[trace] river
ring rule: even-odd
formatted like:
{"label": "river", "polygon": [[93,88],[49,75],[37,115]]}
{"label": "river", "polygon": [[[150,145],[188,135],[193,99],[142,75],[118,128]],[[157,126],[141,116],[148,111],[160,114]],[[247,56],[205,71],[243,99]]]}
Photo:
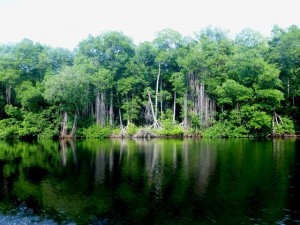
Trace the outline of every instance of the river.
{"label": "river", "polygon": [[13,142],[0,142],[0,224],[124,224],[128,225],[143,224],[171,225],[182,224],[300,224],[300,140],[205,139],[127,140],[117,140],[79,140],[75,142],[65,141],[61,142],[47,141],[30,143],[17,141]]}

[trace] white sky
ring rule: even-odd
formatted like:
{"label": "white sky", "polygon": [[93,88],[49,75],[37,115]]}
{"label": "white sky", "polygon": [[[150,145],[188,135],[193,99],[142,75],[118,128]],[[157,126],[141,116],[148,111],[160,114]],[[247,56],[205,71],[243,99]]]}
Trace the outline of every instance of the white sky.
{"label": "white sky", "polygon": [[152,41],[156,33],[162,29],[169,28],[176,30],[183,35],[193,35],[193,33],[211,25],[230,31],[234,36],[244,28],[250,28],[260,32],[265,36],[269,36],[274,25],[278,25],[284,29],[294,24],[299,26],[300,22],[300,0],[0,0],[0,43],[17,42],[24,38],[28,38],[34,41],[49,45],[56,47],[74,48],[80,41],[88,37],[89,34],[96,35],[100,34],[105,31],[122,31],[126,35],[133,38],[134,42],[138,43],[142,41]]}

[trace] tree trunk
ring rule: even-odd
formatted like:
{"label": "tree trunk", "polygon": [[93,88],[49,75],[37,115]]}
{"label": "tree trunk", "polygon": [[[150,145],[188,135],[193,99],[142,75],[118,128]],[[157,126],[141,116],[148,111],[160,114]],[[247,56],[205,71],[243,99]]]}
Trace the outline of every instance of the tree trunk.
{"label": "tree trunk", "polygon": [[154,111],[152,102],[151,97],[150,91],[148,91],[148,99],[150,106],[153,118],[154,123],[153,121],[153,127],[155,128],[159,128],[159,125],[155,115],[155,112]]}
{"label": "tree trunk", "polygon": [[188,128],[187,119],[187,110],[188,112],[187,103],[187,93],[185,93],[184,98],[184,115],[183,126],[185,130]]}
{"label": "tree trunk", "polygon": [[71,132],[69,136],[72,138],[74,137],[77,129],[77,114],[75,111],[73,124]]}
{"label": "tree trunk", "polygon": [[[157,112],[158,98],[158,94],[159,82],[161,70],[161,66],[159,62],[158,69],[158,71],[156,84],[156,88],[155,103],[155,115],[154,113],[155,117],[155,120],[157,120]],[[151,102],[152,104],[152,101]]]}
{"label": "tree trunk", "polygon": [[163,99],[162,84],[162,80],[161,78],[160,87],[160,111],[162,115],[163,109]]}
{"label": "tree trunk", "polygon": [[96,100],[96,104],[95,109],[96,107],[95,111],[96,119],[96,124],[99,125],[100,125],[100,93],[101,92],[97,91]]}
{"label": "tree trunk", "polygon": [[122,118],[121,111],[119,107],[119,116],[121,129],[123,127]]}
{"label": "tree trunk", "polygon": [[124,127],[122,121],[122,117],[120,108],[119,109],[120,126],[120,135],[122,138],[126,136],[126,127]]}
{"label": "tree trunk", "polygon": [[129,116],[129,111],[128,104],[129,106],[128,99],[128,94],[126,94],[125,98],[126,96],[126,105],[127,103],[126,111],[127,116],[126,114],[127,117],[126,119],[127,121],[127,126],[130,122],[129,119],[130,121]]}
{"label": "tree trunk", "polygon": [[63,112],[62,115],[62,122],[61,127],[60,138],[64,139],[65,138],[67,137],[67,112]]}
{"label": "tree trunk", "polygon": [[103,127],[105,126],[106,113],[104,112],[106,111],[105,108],[105,95],[102,91],[100,94],[100,109],[99,113],[100,119],[99,117],[100,121],[100,126]]}
{"label": "tree trunk", "polygon": [[113,125],[113,115],[114,117],[113,112],[113,92],[111,89],[110,98],[110,102],[109,117],[109,124],[111,128]]}
{"label": "tree trunk", "polygon": [[176,113],[176,99],[177,97],[176,92],[175,90],[174,95],[173,110],[173,122],[175,125]]}

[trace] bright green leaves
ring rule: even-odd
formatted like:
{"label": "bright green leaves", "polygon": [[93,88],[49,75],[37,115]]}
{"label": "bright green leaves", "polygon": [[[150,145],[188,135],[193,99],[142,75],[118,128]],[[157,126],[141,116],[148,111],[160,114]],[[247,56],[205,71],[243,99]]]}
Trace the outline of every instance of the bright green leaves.
{"label": "bright green leaves", "polygon": [[264,64],[263,68],[261,72],[257,78],[257,80],[255,84],[257,89],[281,89],[282,87],[282,82],[279,78],[279,76],[280,70],[275,67],[275,65],[269,64],[268,65],[265,61]]}
{"label": "bright green leaves", "polygon": [[83,108],[87,103],[89,95],[88,89],[89,82],[87,78],[82,74],[78,71],[73,68],[66,67],[58,74],[47,78],[45,82],[45,88],[44,97],[49,103],[53,104],[58,105],[64,110],[74,112],[79,110]]}
{"label": "bright green leaves", "polygon": [[228,79],[225,83],[224,83],[217,89],[218,103],[219,103],[221,107],[222,105],[234,107],[238,104],[244,103],[249,101],[253,96],[253,91],[250,89],[240,84],[233,80]]}
{"label": "bright green leaves", "polygon": [[41,108],[42,109],[45,104],[45,101],[42,95],[43,93],[42,85],[38,82],[34,87],[31,81],[24,81],[23,83],[16,88],[16,99],[20,102],[23,109],[29,110],[34,112],[38,112]]}
{"label": "bright green leaves", "polygon": [[111,88],[112,88],[113,84],[113,76],[109,70],[103,68],[101,69],[92,75],[90,75],[90,78],[91,82],[95,87],[95,88],[101,92],[105,91]]}
{"label": "bright green leaves", "polygon": [[280,72],[281,79],[284,85],[285,95],[289,98],[294,98],[300,95],[300,71],[299,67],[300,63],[300,30],[297,26],[292,26],[286,30],[283,30],[277,27],[274,27],[273,32],[273,36],[270,42],[271,47],[268,56],[269,60],[273,63],[276,63],[281,71]]}
{"label": "bright green leaves", "polygon": [[140,113],[141,105],[141,101],[139,97],[135,96],[135,97],[127,99],[128,100],[124,101],[121,107],[124,111],[124,119],[125,119],[130,123],[134,121],[132,120],[137,120]]}
{"label": "bright green leaves", "polygon": [[90,59],[95,63],[96,63],[103,68],[110,70],[114,77],[119,76],[123,73],[126,68],[126,64],[130,58],[134,56],[134,46],[131,39],[121,33],[117,32],[108,32],[97,37],[91,36],[85,40],[82,41],[79,45],[78,56],[84,56]]}
{"label": "bright green leaves", "polygon": [[[26,39],[18,43],[0,46],[0,111],[1,128],[9,127],[3,136],[15,135],[21,137],[45,132],[45,136],[53,135],[52,131],[58,128],[61,111],[76,114],[79,128],[88,127],[94,124],[113,127],[125,122],[143,125],[161,117],[167,112],[172,114],[165,124],[177,124],[182,122],[185,129],[191,128],[204,129],[214,124],[217,129],[211,129],[212,133],[217,131],[224,136],[264,135],[273,131],[292,133],[293,127],[290,119],[283,119],[284,122],[272,127],[272,116],[276,114],[283,118],[299,119],[300,71],[300,28],[293,26],[285,30],[274,27],[272,39],[268,42],[260,33],[247,29],[238,34],[235,40],[229,39],[227,32],[213,28],[207,28],[198,33],[195,38],[184,38],[176,31],[169,29],[161,30],[152,42],[145,42],[135,46],[130,38],[119,32],[107,32],[97,36],[90,36],[79,44],[75,52],[71,52],[65,49],[47,47]],[[55,107],[55,119],[47,111]],[[42,127],[49,127],[48,131],[43,131]],[[52,128],[51,123],[57,124]]]}
{"label": "bright green leaves", "polygon": [[270,133],[272,117],[266,113],[262,111],[255,111],[249,121],[248,126],[250,133],[260,135],[266,135]]}
{"label": "bright green leaves", "polygon": [[258,102],[258,103],[264,111],[271,113],[275,110],[281,107],[281,101],[284,100],[284,96],[282,92],[278,90],[274,89],[264,89],[262,90],[258,90],[256,93],[256,99]]}

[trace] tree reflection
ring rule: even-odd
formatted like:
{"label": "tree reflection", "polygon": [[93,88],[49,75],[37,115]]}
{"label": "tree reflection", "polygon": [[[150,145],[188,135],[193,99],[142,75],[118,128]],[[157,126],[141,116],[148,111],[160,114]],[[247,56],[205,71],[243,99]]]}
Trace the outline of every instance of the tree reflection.
{"label": "tree reflection", "polygon": [[59,140],[60,146],[60,154],[61,158],[60,163],[63,167],[67,166],[68,150],[68,146],[70,146],[72,153],[73,157],[73,161],[76,166],[77,164],[76,146],[76,142],[75,144],[74,140],[62,139]]}
{"label": "tree reflection", "polygon": [[220,223],[243,224],[260,223],[274,224],[289,214],[284,211],[288,197],[290,177],[292,166],[298,162],[294,162],[295,145],[293,141],[271,141],[263,142],[243,140],[186,140],[95,140],[71,142],[66,140],[58,142],[50,142],[29,144],[23,142],[11,143],[0,143],[0,211],[6,212],[23,204],[32,209],[33,214],[41,217],[52,218],[58,223],[92,224],[106,220],[112,223],[134,224],[209,224],[213,222]]}

